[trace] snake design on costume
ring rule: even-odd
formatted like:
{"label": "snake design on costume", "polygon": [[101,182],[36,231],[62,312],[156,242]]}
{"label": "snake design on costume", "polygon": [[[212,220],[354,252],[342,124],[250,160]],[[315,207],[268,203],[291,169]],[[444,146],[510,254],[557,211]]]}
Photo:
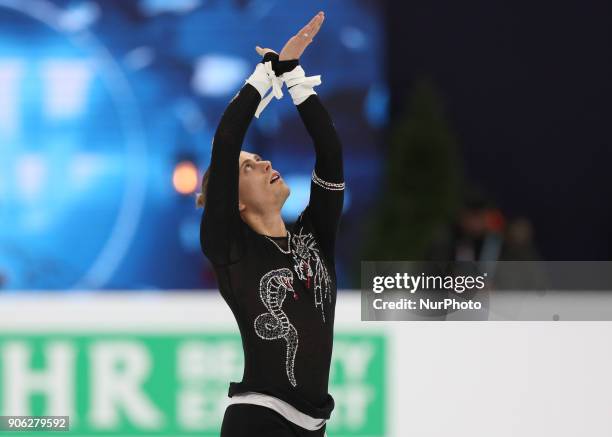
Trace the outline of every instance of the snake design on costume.
{"label": "snake design on costume", "polygon": [[297,384],[294,374],[294,366],[298,345],[298,336],[297,331],[288,318],[282,309],[282,305],[288,292],[292,292],[293,275],[290,269],[286,268],[280,268],[269,272],[262,277],[260,281],[260,297],[268,312],[258,315],[255,320],[254,325],[256,334],[262,339],[269,340],[284,339],[286,343],[286,373],[291,384],[295,387]]}

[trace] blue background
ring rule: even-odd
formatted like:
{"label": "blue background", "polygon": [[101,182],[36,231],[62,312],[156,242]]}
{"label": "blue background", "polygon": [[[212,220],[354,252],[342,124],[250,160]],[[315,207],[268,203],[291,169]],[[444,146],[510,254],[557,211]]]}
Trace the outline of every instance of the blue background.
{"label": "blue background", "polygon": [[[196,164],[199,179],[208,165],[212,137],[222,111],[259,61],[253,46],[279,48],[320,9],[326,11],[326,24],[300,61],[308,75],[322,74],[323,84],[316,89],[331,114],[344,145],[346,188],[345,213],[338,242],[337,268],[340,288],[349,286],[350,267],[359,264],[358,254],[351,250],[351,242],[359,238],[361,221],[373,200],[381,166],[380,144],[387,119],[387,91],[384,74],[384,39],[381,10],[375,1],[234,1],[162,0],[85,2],[0,1],[0,287],[7,291],[26,289],[48,290],[105,289],[196,289],[216,287],[212,269],[198,247],[201,210],[195,209],[194,196],[179,194],[172,185],[172,174],[177,163],[187,160]],[[293,191],[282,213],[290,223],[306,204],[315,150],[287,93],[283,101],[274,100],[250,129],[243,149],[258,153],[280,170]]]}

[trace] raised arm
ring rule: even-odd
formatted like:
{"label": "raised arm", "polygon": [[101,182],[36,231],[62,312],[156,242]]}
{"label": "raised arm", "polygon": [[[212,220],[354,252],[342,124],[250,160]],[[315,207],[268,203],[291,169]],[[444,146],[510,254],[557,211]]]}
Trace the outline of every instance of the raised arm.
{"label": "raised arm", "polygon": [[317,95],[310,95],[305,101],[297,106],[300,115],[313,142],[316,155],[315,167],[312,174],[309,204],[306,210],[310,216],[314,227],[318,234],[322,250],[326,253],[330,260],[334,259],[334,247],[344,201],[344,182],[342,146],[330,116]]}
{"label": "raised arm", "polygon": [[[242,144],[248,128],[265,92],[271,87],[262,62],[229,104],[224,112],[214,135],[208,182],[205,196],[206,202],[200,229],[200,241],[203,252],[213,263],[226,264],[236,262],[241,257],[242,245],[240,230],[240,216],[238,208],[238,185],[239,181],[238,164]],[[271,59],[274,55],[265,55],[263,62]]]}
{"label": "raised arm", "polygon": [[[313,141],[316,154],[315,166],[312,177],[309,203],[304,213],[309,215],[317,233],[321,248],[330,260],[334,261],[334,251],[336,236],[344,201],[344,183],[342,146],[331,118],[312,87],[321,83],[319,76],[306,77],[303,69],[298,66],[281,76],[287,85],[293,101],[296,105],[307,130]],[[298,59],[317,34],[325,18],[321,11],[310,22],[288,41],[280,54],[280,59]]]}

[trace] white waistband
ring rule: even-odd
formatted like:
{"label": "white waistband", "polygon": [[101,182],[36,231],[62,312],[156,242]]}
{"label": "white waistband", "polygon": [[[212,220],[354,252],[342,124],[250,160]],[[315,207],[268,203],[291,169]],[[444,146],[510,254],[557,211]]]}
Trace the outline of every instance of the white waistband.
{"label": "white waistband", "polygon": [[272,396],[256,392],[248,392],[244,393],[236,394],[229,399],[229,405],[243,403],[258,405],[270,408],[280,414],[288,420],[297,425],[307,430],[314,431],[323,427],[326,423],[326,419],[314,418],[306,414],[301,412],[287,402]]}

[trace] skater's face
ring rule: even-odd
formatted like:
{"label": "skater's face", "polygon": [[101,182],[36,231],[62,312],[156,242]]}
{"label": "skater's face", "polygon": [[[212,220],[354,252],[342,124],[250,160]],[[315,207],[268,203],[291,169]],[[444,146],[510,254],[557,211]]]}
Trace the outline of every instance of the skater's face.
{"label": "skater's face", "polygon": [[242,212],[248,210],[259,213],[269,212],[272,208],[280,211],[290,192],[289,187],[286,185],[279,172],[273,169],[270,161],[262,160],[259,155],[244,151],[241,151],[239,159],[239,210]]}

